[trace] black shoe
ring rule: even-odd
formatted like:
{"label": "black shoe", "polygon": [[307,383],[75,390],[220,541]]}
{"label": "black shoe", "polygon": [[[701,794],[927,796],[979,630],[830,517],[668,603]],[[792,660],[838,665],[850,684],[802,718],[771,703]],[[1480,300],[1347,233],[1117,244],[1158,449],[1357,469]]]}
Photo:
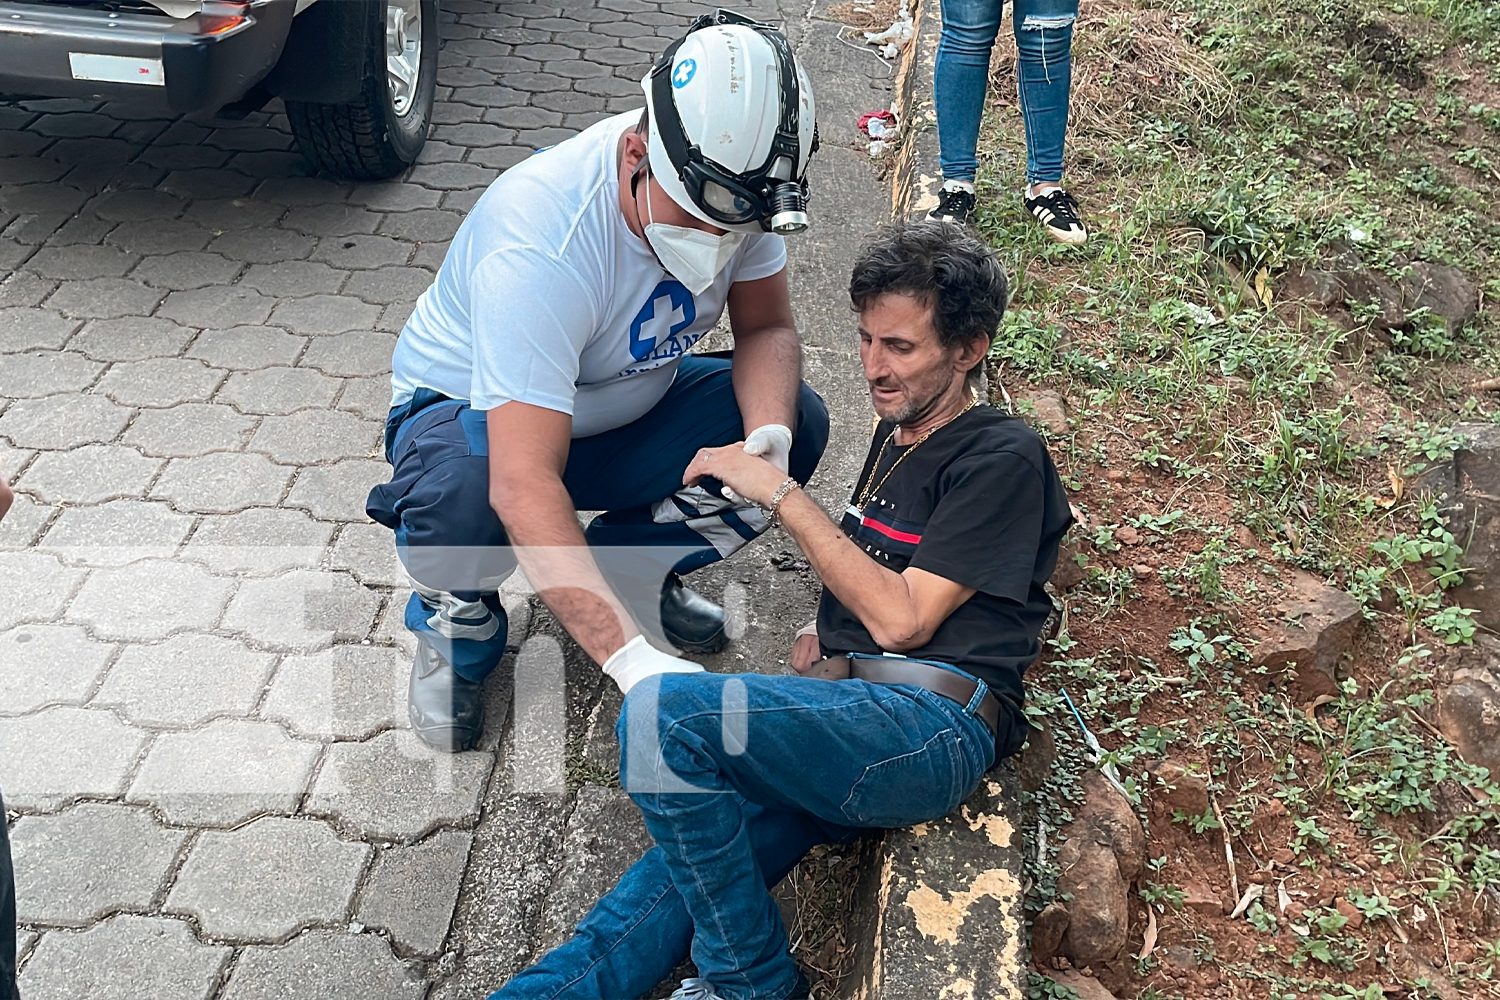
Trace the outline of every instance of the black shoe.
{"label": "black shoe", "polygon": [[1081,219],[1077,201],[1065,191],[1059,188],[1044,193],[1034,198],[1026,195],[1024,202],[1027,209],[1047,230],[1054,239],[1069,244],[1080,245],[1087,241],[1087,230]]}
{"label": "black shoe", "polygon": [[691,653],[717,653],[727,645],[726,623],[728,618],[721,607],[684,585],[680,577],[674,573],[669,574],[663,586],[660,599],[660,614],[662,627],[666,637],[674,646]]}
{"label": "black shoe", "polygon": [[484,715],[482,685],[462,678],[436,648],[419,637],[409,685],[409,716],[414,733],[427,745],[442,752],[455,753],[474,748],[481,733]]}
{"label": "black shoe", "polygon": [[929,212],[929,217],[935,219],[947,219],[962,225],[969,225],[972,220],[977,203],[976,195],[968,190],[956,188],[952,189],[945,188],[940,191],[938,205]]}

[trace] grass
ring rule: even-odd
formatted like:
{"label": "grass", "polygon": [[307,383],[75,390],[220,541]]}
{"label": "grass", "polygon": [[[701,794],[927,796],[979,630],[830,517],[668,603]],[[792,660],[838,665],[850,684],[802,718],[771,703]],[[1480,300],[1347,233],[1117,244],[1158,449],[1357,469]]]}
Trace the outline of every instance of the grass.
{"label": "grass", "polygon": [[[1061,629],[1032,675],[1029,713],[1052,731],[1059,758],[1047,785],[1029,799],[1031,834],[1066,824],[1081,770],[1097,765],[1059,691],[1066,689],[1134,796],[1147,763],[1166,757],[1199,765],[1225,815],[1169,819],[1138,909],[1157,908],[1162,942],[1209,949],[1216,976],[1190,995],[1355,1000],[1400,987],[1406,996],[1499,996],[1500,788],[1435,734],[1424,717],[1454,651],[1474,641],[1479,624],[1452,596],[1464,573],[1462,543],[1418,477],[1455,450],[1454,422],[1500,420],[1495,400],[1468,387],[1499,370],[1500,207],[1500,5],[1450,0],[1085,0],[1077,29],[1068,185],[1082,202],[1094,235],[1082,250],[1054,244],[1019,210],[1025,143],[1014,101],[1013,52],[997,53],[983,147],[981,227],[1013,274],[1016,297],[992,357],[994,379],[1016,399],[1044,384],[1069,400],[1073,432],[1050,443],[1086,522],[1074,550],[1084,578],[1063,603]],[[1283,683],[1247,670],[1255,629],[1274,619],[1276,601],[1294,569],[1310,573],[1356,597],[1368,621],[1336,695],[1303,705]],[[1462,268],[1482,287],[1485,307],[1459,334],[1421,314],[1386,338],[1376,333],[1374,303],[1347,302],[1348,323],[1284,302],[1278,291],[1296,269],[1328,259],[1397,280],[1413,260]],[[1171,905],[1174,889],[1191,878],[1227,881],[1221,840],[1228,834],[1245,873],[1261,869],[1301,896],[1283,906],[1274,885],[1237,920],[1189,914]],[[1166,999],[1184,994],[1157,955],[1136,962],[1135,995]],[[1057,876],[1046,856],[1030,870],[1032,911],[1049,902]]]}

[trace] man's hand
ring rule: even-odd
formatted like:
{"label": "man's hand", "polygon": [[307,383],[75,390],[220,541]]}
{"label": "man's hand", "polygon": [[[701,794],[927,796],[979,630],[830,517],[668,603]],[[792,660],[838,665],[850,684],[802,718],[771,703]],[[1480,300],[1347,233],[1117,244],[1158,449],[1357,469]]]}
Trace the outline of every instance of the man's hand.
{"label": "man's hand", "polygon": [[699,451],[684,473],[683,481],[686,486],[696,485],[705,477],[716,479],[740,496],[763,507],[769,505],[771,498],[787,477],[786,472],[767,460],[747,452],[744,441],[724,447],[703,449]]}
{"label": "man's hand", "polygon": [[821,648],[817,632],[817,624],[813,622],[801,629],[795,636],[789,661],[798,674],[805,674],[821,657]]}
{"label": "man's hand", "polygon": [[[790,453],[793,442],[793,436],[790,428],[781,424],[768,424],[757,428],[747,436],[744,446],[745,453],[765,458],[785,474],[789,471]],[[724,486],[721,491],[726,498],[734,503],[743,503],[744,499],[729,486]]]}

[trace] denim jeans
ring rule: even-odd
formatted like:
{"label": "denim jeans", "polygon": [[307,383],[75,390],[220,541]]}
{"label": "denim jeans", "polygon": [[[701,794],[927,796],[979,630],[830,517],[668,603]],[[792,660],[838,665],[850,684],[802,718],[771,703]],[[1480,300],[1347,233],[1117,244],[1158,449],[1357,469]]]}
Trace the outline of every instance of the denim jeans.
{"label": "denim jeans", "polygon": [[12,1000],[16,995],[15,973],[16,967],[16,953],[15,948],[17,939],[14,883],[4,803],[0,798],[0,1000]]}
{"label": "denim jeans", "polygon": [[492,995],[491,1000],[636,1000],[689,957],[723,1000],[782,1000],[808,994],[789,949],[786,929],[770,890],[814,844],[852,839],[861,828],[906,826],[947,815],[967,797],[994,761],[995,740],[975,712],[987,689],[983,683],[967,707],[920,688],[786,676],[701,674],[666,675],[645,680],[629,691],[619,721],[622,785],[641,810],[656,844],[578,926],[576,936]]}
{"label": "denim jeans", "polygon": [[[1012,0],[1014,29],[1018,50],[1019,97],[1027,143],[1027,179],[1030,184],[1061,181],[1071,79],[1071,40],[1080,0]],[[977,170],[977,145],[984,104],[991,51],[1000,26],[1003,0],[941,0],[942,29],[936,59],[934,89],[939,132],[941,172],[946,180],[974,181]]]}

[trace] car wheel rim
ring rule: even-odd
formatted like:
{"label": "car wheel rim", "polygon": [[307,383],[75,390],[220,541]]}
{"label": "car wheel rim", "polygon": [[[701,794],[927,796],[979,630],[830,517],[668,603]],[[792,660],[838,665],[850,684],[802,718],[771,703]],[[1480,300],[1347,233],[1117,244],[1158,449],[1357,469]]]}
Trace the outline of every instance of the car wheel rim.
{"label": "car wheel rim", "polygon": [[419,82],[422,52],[422,24],[420,0],[387,0],[386,47],[388,78],[394,111],[399,116],[406,116],[414,107]]}

